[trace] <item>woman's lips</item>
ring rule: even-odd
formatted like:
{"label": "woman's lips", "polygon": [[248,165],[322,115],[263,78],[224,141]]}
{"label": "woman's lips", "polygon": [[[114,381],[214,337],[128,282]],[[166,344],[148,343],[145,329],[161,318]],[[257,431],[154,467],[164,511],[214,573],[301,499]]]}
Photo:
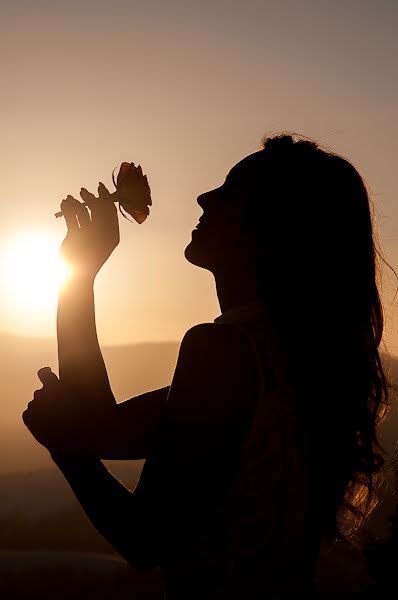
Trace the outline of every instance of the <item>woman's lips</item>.
{"label": "woman's lips", "polygon": [[199,219],[199,221],[194,230],[193,231],[193,232],[197,232],[198,230],[203,229],[203,223],[201,223],[201,219]]}
{"label": "woman's lips", "polygon": [[200,218],[198,223],[199,224],[197,224],[195,229],[197,229],[203,227],[203,221],[202,223]]}

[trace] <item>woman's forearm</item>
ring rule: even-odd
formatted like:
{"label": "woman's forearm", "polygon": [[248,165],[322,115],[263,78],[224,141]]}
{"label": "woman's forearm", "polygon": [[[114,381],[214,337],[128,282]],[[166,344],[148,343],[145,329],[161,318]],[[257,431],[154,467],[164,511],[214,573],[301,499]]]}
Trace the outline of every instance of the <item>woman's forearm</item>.
{"label": "woman's forearm", "polygon": [[80,397],[85,398],[87,402],[94,402],[97,409],[115,404],[106,369],[98,341],[95,318],[94,289],[94,282],[88,278],[71,278],[67,285],[60,291],[57,315],[57,328],[59,371],[61,380],[65,382],[71,390],[77,389]]}
{"label": "woman's forearm", "polygon": [[143,510],[138,508],[134,494],[112,476],[102,463],[97,458],[70,458],[52,455],[53,459],[61,470],[76,496],[86,514],[94,526],[99,532],[130,564],[139,568],[147,568],[155,565],[143,565],[148,559],[145,549],[149,543],[150,532],[144,530],[146,520],[143,514]]}

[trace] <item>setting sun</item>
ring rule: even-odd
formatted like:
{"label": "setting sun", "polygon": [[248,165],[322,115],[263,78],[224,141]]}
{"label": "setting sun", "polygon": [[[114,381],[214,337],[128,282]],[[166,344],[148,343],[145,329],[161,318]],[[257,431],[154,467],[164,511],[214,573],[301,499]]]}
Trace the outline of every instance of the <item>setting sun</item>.
{"label": "setting sun", "polygon": [[43,231],[38,231],[18,235],[7,240],[2,249],[0,258],[2,287],[9,311],[23,319],[29,316],[37,318],[53,310],[56,302],[58,288],[64,280],[66,275],[66,267],[59,257],[59,241]]}

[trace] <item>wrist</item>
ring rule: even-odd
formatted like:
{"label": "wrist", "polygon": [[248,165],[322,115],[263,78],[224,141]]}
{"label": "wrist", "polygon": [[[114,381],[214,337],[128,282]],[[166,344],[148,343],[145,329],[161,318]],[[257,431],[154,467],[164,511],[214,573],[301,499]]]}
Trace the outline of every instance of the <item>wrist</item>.
{"label": "wrist", "polygon": [[89,287],[93,287],[97,273],[93,273],[86,270],[76,269],[72,267],[69,271],[66,280],[66,285],[76,284],[80,286],[81,285]]}
{"label": "wrist", "polygon": [[73,296],[76,292],[80,296],[82,292],[93,293],[95,280],[95,275],[80,272],[71,270],[67,275],[64,281],[59,290],[59,296],[61,297],[72,294]]}

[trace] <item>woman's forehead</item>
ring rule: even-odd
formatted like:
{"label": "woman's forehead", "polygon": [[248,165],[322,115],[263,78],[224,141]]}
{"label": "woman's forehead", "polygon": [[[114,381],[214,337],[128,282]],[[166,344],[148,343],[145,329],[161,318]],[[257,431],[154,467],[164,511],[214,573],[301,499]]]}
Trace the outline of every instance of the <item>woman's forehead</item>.
{"label": "woman's forehead", "polygon": [[245,157],[233,166],[227,175],[226,180],[228,182],[234,183],[248,176],[253,175],[253,173],[260,165],[259,159],[263,157],[263,151],[259,151]]}

